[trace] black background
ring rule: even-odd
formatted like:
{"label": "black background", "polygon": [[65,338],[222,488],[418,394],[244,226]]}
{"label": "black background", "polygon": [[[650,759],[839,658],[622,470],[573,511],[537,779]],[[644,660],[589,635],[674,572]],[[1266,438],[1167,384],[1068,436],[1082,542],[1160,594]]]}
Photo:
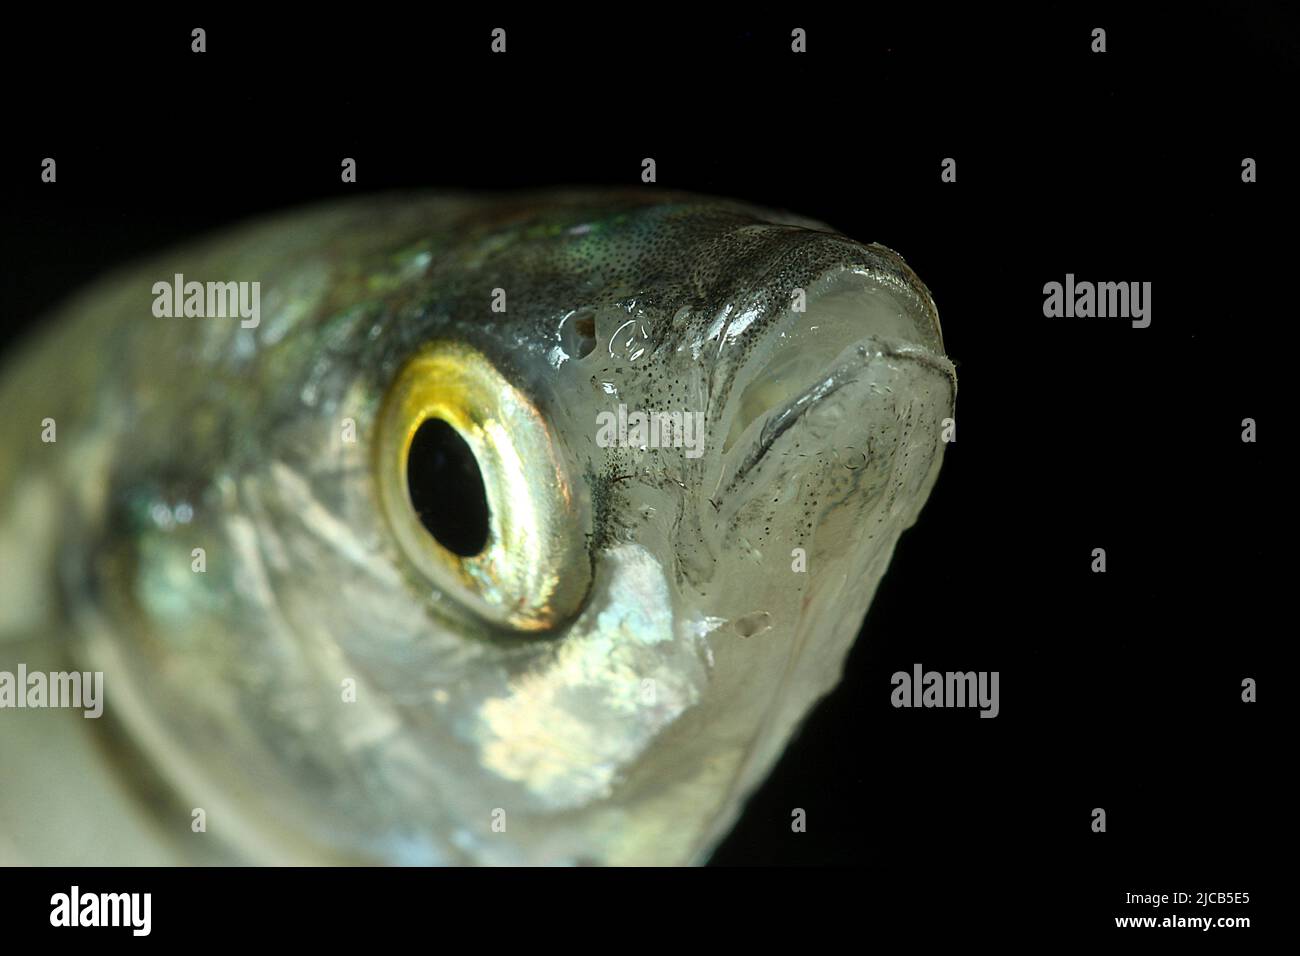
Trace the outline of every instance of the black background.
{"label": "black background", "polygon": [[[816,711],[713,861],[719,864],[848,864],[855,872],[807,883],[784,881],[796,902],[839,900],[871,924],[943,925],[949,915],[975,916],[987,940],[1028,924],[1066,934],[1114,927],[1112,917],[1150,912],[1123,904],[1124,892],[1252,891],[1245,915],[1261,914],[1274,855],[1284,679],[1276,654],[1294,625],[1281,615],[1284,410],[1281,387],[1291,375],[1295,110],[1297,31],[1273,7],[1232,5],[1144,19],[1092,9],[1073,15],[975,13],[897,18],[873,9],[702,17],[631,5],[582,15],[302,14],[294,22],[200,14],[144,19],[34,17],[8,35],[3,268],[6,338],[40,326],[42,313],[100,271],[251,215],[360,191],[422,186],[486,188],[640,182],[641,158],[656,158],[658,184],[785,207],[900,251],[933,291],[959,378],[958,431],[927,509],[901,543],[836,692]],[[1001,716],[891,708],[889,675],[919,662],[928,669],[1001,671]],[[1152,282],[1152,324],[1043,318],[1043,285],[1070,272],[1082,280]],[[673,879],[629,874],[662,905]],[[341,157],[357,158],[358,185],[339,183]],[[488,52],[492,27],[508,29],[508,54]],[[789,53],[791,27],[808,30],[808,54]],[[189,53],[191,27],[207,28],[207,54]],[[43,156],[57,158],[58,184],[38,181]],[[1260,681],[1260,703],[1241,703],[1242,678]],[[1108,53],[1089,52],[1093,26],[1107,28]],[[1257,159],[1259,183],[1241,183],[1241,160]],[[1239,440],[1244,417],[1258,420],[1258,444]],[[1106,548],[1108,573],[1090,572],[1092,548]],[[957,183],[940,182],[942,158],[957,159]],[[1090,831],[1092,808],[1107,809],[1107,833]],[[807,810],[807,833],[790,832],[793,807]],[[707,894],[720,882],[677,877]]]}

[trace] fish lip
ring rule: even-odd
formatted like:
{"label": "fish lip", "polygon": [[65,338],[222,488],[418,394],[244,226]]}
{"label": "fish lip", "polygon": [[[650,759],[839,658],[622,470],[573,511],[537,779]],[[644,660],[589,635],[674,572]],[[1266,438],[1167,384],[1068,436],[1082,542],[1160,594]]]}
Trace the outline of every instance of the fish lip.
{"label": "fish lip", "polygon": [[[936,352],[941,355],[946,355],[938,309],[933,297],[928,287],[908,264],[901,255],[884,244],[873,242],[864,246],[878,258],[876,265],[877,279],[887,286],[894,286],[900,291],[905,291],[915,298],[917,305],[927,321],[928,329],[934,336],[937,343]],[[953,380],[955,388],[955,374]]]}
{"label": "fish lip", "polygon": [[[743,424],[734,422],[735,411],[742,410],[746,391],[783,347],[803,350],[804,335],[822,324],[812,319],[821,302],[833,311],[826,317],[832,325],[844,324],[842,333],[817,333],[819,354],[799,360],[805,368],[798,376],[806,381],[823,371],[826,378],[857,337],[874,336],[915,343],[938,355],[945,354],[937,307],[929,290],[899,254],[883,244],[858,242],[830,229],[770,224],[750,226],[760,237],[772,233],[769,247],[745,260],[692,334],[691,349],[697,358],[712,350],[712,362],[706,374],[705,392],[709,418],[723,429],[722,461],[735,456],[731,444],[753,422],[755,411],[744,411]],[[855,316],[853,301],[861,291],[863,312]],[[761,413],[769,417],[775,409],[775,404]]]}
{"label": "fish lip", "polygon": [[[837,392],[861,380],[862,373],[879,360],[897,360],[913,362],[942,373],[949,381],[955,401],[957,383],[954,364],[945,356],[937,354],[922,346],[867,336],[851,346],[831,369],[797,396],[767,416],[757,442],[753,443],[726,483],[731,484],[743,480],[750,470],[758,464],[780,437],[811,411]],[[850,360],[842,360],[845,353],[854,355]]]}

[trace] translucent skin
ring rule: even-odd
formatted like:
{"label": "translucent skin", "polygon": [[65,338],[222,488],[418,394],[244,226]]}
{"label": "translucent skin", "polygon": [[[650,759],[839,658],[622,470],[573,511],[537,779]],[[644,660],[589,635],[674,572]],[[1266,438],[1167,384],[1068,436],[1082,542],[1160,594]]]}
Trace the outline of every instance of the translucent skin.
{"label": "translucent skin", "polygon": [[[0,713],[0,748],[18,783],[0,795],[0,861],[95,862],[690,863],[707,858],[815,701],[834,686],[900,533],[914,521],[936,478],[956,387],[929,292],[895,254],[800,219],[729,202],[648,190],[467,198],[422,194],[369,199],[293,214],[227,234],[87,289],[1,379],[0,558],[21,569],[0,586],[0,668],[104,670],[108,704],[101,722],[54,710]],[[558,534],[578,528],[586,545],[554,575],[588,582],[580,605],[544,633],[517,633],[477,620],[460,597],[433,584],[402,549],[376,492],[375,453],[385,396],[403,367],[434,339],[473,348],[532,403],[569,494],[565,512],[535,516]],[[197,280],[261,281],[261,322],[153,317],[151,285],[178,273]],[[622,405],[646,412],[702,412],[706,436],[698,458],[682,447],[602,447],[597,415]],[[42,800],[39,776],[84,780],[84,794]],[[58,444],[44,445],[33,422],[58,421]],[[209,832],[191,832],[192,809],[204,808]],[[192,571],[192,548],[206,549],[206,572]],[[340,439],[344,421],[355,422],[355,443]],[[494,290],[505,290],[506,311],[493,312]]]}

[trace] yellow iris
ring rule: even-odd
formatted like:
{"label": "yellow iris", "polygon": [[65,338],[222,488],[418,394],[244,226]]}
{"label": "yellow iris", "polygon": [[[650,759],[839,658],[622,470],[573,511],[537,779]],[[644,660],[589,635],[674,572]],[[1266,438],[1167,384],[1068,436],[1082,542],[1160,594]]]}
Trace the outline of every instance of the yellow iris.
{"label": "yellow iris", "polygon": [[[520,631],[543,631],[575,616],[590,585],[591,567],[585,548],[583,511],[545,418],[531,401],[502,375],[482,353],[459,342],[434,342],[412,358],[397,376],[380,412],[376,467],[379,495],[390,525],[406,557],[438,588],[489,623]],[[445,547],[424,525],[412,501],[407,479],[411,445],[421,426],[433,418],[452,427],[472,452],[483,482],[488,511],[486,544],[478,554],[461,555]]]}

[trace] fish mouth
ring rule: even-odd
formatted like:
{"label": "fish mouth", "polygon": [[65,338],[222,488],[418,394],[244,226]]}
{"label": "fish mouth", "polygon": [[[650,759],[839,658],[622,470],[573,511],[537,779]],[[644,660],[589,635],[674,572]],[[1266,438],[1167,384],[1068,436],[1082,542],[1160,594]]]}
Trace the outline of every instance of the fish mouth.
{"label": "fish mouth", "polygon": [[[735,461],[731,478],[733,482],[743,481],[749,473],[770,451],[780,438],[797,425],[808,421],[829,403],[838,393],[864,383],[873,388],[882,387],[869,380],[876,367],[902,362],[913,363],[950,379],[955,393],[955,369],[950,361],[913,344],[869,337],[852,345],[826,373],[794,398],[771,406],[756,439],[746,447],[742,457]],[[845,467],[857,468],[856,459],[846,454]]]}
{"label": "fish mouth", "polygon": [[729,423],[720,451],[719,490],[740,484],[790,431],[801,425],[825,433],[831,405],[839,406],[839,416],[866,410],[874,395],[888,395],[900,366],[910,366],[915,373],[936,375],[946,379],[955,398],[956,378],[954,367],[944,354],[937,311],[928,291],[895,254],[882,247],[870,247],[882,251],[881,263],[850,266],[828,271],[802,292],[804,297],[784,306],[747,345],[748,356],[741,367],[730,370],[729,389],[719,418]]}

